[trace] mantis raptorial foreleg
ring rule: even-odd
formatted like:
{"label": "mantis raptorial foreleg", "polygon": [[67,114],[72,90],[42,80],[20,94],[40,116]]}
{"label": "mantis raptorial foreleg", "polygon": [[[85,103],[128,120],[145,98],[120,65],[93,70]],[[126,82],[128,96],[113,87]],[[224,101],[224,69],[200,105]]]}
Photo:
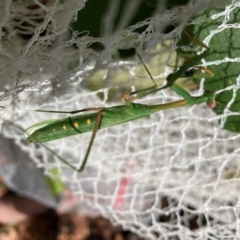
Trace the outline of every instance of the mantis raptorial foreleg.
{"label": "mantis raptorial foreleg", "polygon": [[[156,83],[144,62],[139,54],[138,55],[145,69],[153,83],[153,86],[148,88],[131,92],[123,94],[121,97],[122,101],[127,105],[135,100],[157,92],[168,87],[172,88],[173,85],[177,79],[184,77],[202,77],[209,78],[214,76],[214,73],[210,70],[204,67],[200,66],[196,66],[200,60],[208,55],[210,51],[208,47],[199,41],[191,37],[187,32],[188,31],[184,31],[187,36],[189,39],[191,41],[206,49],[203,53],[192,58],[179,67],[179,69],[174,73],[169,74],[166,80],[167,80],[167,84],[162,87],[158,88]],[[185,98],[185,94],[184,92],[182,96],[180,92],[181,96]],[[134,97],[130,97],[134,95],[136,95]],[[175,92],[174,88],[173,86],[173,89]]]}

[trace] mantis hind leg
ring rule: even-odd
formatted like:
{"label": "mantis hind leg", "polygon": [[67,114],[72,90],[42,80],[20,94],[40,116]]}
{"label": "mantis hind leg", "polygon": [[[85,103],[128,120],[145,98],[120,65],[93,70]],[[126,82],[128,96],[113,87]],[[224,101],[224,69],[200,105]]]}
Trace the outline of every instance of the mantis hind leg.
{"label": "mantis hind leg", "polygon": [[104,112],[104,111],[102,108],[98,113],[96,118],[96,122],[94,127],[93,132],[91,136],[91,138],[88,146],[87,151],[84,158],[82,163],[80,167],[77,171],[80,172],[82,172],[84,169],[92,147],[96,134],[100,126],[102,118],[102,116]]}

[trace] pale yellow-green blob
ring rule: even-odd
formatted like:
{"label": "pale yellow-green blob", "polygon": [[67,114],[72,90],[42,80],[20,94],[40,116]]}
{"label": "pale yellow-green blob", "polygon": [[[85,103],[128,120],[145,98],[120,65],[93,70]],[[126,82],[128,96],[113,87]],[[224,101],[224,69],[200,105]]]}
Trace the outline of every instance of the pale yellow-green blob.
{"label": "pale yellow-green blob", "polygon": [[74,122],[74,127],[77,128],[78,128],[79,125],[78,122]]}
{"label": "pale yellow-green blob", "polygon": [[66,130],[67,128],[65,124],[64,126],[63,124],[62,129]]}
{"label": "pale yellow-green blob", "polygon": [[56,131],[53,127],[52,131],[55,132]]}
{"label": "pale yellow-green blob", "polygon": [[[115,101],[120,100],[120,96],[123,94],[131,91],[131,87],[134,85],[136,90],[144,89],[153,86],[153,82],[151,80],[142,63],[137,56],[134,56],[133,59],[128,59],[128,61],[138,62],[138,64],[131,68],[131,73],[128,67],[123,65],[121,68],[113,68],[101,69],[96,71],[93,67],[94,71],[89,71],[85,86],[92,91],[97,91],[100,89],[105,89],[107,86],[109,89],[108,93],[104,92],[99,92],[98,95],[101,99],[104,99],[104,94],[107,94],[107,101]],[[177,57],[176,51],[170,54],[171,48],[172,40],[169,40],[157,45],[155,49],[153,49],[149,52],[149,56],[152,55],[151,59],[143,59],[149,70],[152,75],[153,75],[158,86],[162,86],[165,80],[166,76],[163,75],[160,77],[166,70],[167,67],[174,72],[175,68],[181,66],[183,61],[186,58]],[[188,78],[181,78],[178,84],[189,90],[196,89],[197,85]],[[157,79],[156,76],[159,76]]]}

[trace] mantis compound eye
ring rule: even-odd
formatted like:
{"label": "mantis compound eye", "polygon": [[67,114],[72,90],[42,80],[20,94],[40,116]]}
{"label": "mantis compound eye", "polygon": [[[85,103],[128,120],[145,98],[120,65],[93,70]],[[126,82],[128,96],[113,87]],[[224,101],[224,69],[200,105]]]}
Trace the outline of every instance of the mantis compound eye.
{"label": "mantis compound eye", "polygon": [[192,77],[194,74],[194,70],[192,69],[190,70],[189,70],[184,73],[185,75],[185,77]]}

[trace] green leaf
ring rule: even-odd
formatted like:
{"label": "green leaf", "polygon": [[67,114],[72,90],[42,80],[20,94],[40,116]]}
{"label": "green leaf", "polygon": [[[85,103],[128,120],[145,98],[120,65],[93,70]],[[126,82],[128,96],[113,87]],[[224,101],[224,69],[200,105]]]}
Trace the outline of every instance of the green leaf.
{"label": "green leaf", "polygon": [[[204,85],[205,90],[217,91],[237,84],[236,80],[240,73],[240,63],[233,60],[240,57],[240,29],[234,28],[233,24],[240,22],[240,8],[235,8],[228,16],[226,13],[220,15],[225,9],[210,9],[198,15],[194,20],[200,22],[199,24],[191,25],[191,30],[188,29],[189,34],[201,42],[205,39],[212,33],[213,33],[209,43],[210,53],[205,59],[207,62],[216,61],[220,61],[221,63],[219,64],[213,64],[207,68],[214,72],[214,77],[205,80]],[[240,132],[240,116],[235,115],[240,111],[240,91],[229,90],[225,90],[222,92],[217,94],[216,98],[217,104],[216,108],[213,110],[218,114],[222,114],[225,109],[233,113],[229,116],[224,120],[224,128],[236,132]],[[224,29],[224,20],[228,25],[228,27]],[[231,100],[232,103],[228,106],[227,106]],[[190,46],[194,46],[191,42]],[[233,59],[229,61],[227,58]],[[199,83],[199,80],[194,80]],[[227,61],[222,62],[224,59]]]}
{"label": "green leaf", "polygon": [[46,183],[49,188],[51,192],[54,197],[59,197],[59,195],[63,192],[64,186],[64,185],[61,179],[59,171],[57,168],[54,168],[51,170],[52,176],[46,176]]}

